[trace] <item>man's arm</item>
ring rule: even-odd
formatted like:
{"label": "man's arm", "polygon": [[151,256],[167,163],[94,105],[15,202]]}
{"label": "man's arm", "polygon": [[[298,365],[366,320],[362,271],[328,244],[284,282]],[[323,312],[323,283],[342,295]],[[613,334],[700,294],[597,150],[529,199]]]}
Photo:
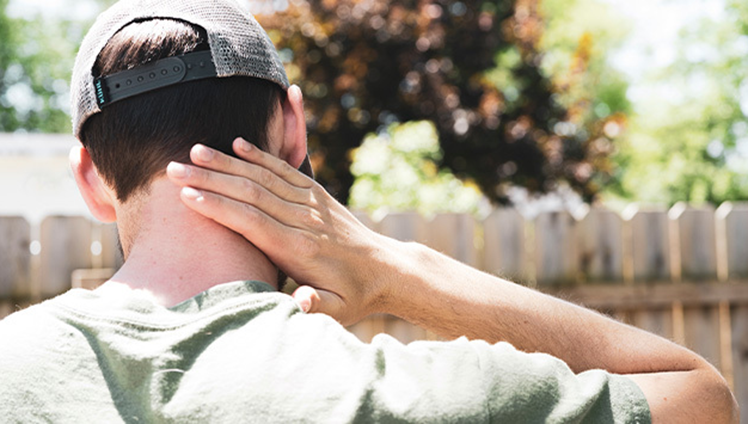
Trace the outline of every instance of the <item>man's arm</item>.
{"label": "man's arm", "polygon": [[204,146],[196,146],[191,156],[195,165],[187,177],[179,178],[169,173],[174,182],[185,187],[181,195],[187,206],[243,235],[302,286],[293,295],[305,310],[329,314],[345,324],[351,324],[372,313],[383,312],[394,314],[446,337],[466,336],[491,342],[506,341],[523,351],[548,353],[563,360],[576,372],[597,368],[629,376],[640,386],[648,401],[654,422],[733,422],[737,420],[737,408],[733,397],[719,373],[702,358],[690,351],[655,335],[620,323],[594,312],[481,272],[419,244],[400,242],[372,232],[359,222],[316,183],[286,164],[238,139],[233,147],[245,162],[217,153],[210,162],[202,161],[196,153]]}

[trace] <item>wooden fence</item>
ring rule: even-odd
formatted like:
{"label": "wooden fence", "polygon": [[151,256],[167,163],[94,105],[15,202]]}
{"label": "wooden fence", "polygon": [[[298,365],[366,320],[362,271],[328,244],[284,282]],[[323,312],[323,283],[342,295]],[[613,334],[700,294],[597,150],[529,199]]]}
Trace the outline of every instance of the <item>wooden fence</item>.
{"label": "wooden fence", "polygon": [[[429,219],[414,213],[390,214],[377,223],[364,214],[357,214],[361,220],[376,231],[401,240],[418,241],[475,267],[597,309],[619,319],[676,341],[703,355],[723,373],[733,387],[743,410],[748,410],[748,204],[725,204],[718,207],[689,207],[679,204],[668,210],[664,208],[630,208],[622,216],[607,209],[593,208],[579,217],[566,212],[542,213],[529,221],[514,209],[497,209],[481,222],[465,214],[441,214]],[[89,286],[107,278],[120,264],[114,226],[95,223],[81,217],[50,216],[35,227],[19,217],[0,217],[0,316],[61,293],[73,286]],[[404,342],[434,337],[423,330],[391,316],[380,315],[369,318],[349,329],[366,342],[379,332],[387,332]]]}

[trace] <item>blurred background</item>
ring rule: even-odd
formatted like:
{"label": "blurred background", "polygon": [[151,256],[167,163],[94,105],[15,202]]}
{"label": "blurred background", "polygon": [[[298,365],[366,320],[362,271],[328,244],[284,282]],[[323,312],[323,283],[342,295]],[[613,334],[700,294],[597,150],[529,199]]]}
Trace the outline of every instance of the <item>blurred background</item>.
{"label": "blurred background", "polygon": [[[495,0],[491,1],[279,0],[252,3],[241,0],[260,19],[279,49],[291,80],[301,86],[306,98],[310,149],[318,179],[342,201],[376,215],[401,210],[470,212],[485,216],[491,204],[515,204],[526,213],[598,202],[618,210],[631,201],[669,205],[679,201],[716,204],[748,198],[748,6],[736,0]],[[0,134],[0,213],[43,216],[55,213],[86,213],[67,172],[66,153],[70,145],[69,80],[76,49],[95,16],[113,2],[109,0],[0,0]]]}
{"label": "blurred background", "polygon": [[[748,2],[733,0],[238,0],[256,15],[278,48],[291,80],[304,92],[311,158],[318,180],[373,229],[396,239],[418,241],[479,269],[570,299],[685,345],[707,358],[728,380],[745,411],[748,407]],[[68,167],[67,152],[76,142],[70,134],[69,79],[77,47],[89,26],[112,0],[0,0],[0,317],[75,287],[91,288],[108,279],[121,264],[115,228],[92,221],[78,193]],[[364,341],[382,331],[404,342],[436,336],[392,316],[373,315],[350,329]]]}

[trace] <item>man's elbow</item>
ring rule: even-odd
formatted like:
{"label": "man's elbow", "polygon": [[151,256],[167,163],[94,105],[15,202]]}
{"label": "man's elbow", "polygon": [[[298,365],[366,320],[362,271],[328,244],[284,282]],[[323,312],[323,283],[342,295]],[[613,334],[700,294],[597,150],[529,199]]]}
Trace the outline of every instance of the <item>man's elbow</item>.
{"label": "man's elbow", "polygon": [[706,396],[711,400],[712,410],[715,416],[714,423],[725,423],[736,424],[740,422],[739,406],[737,401],[724,378],[715,370],[710,370],[712,375],[709,377],[710,381],[708,387],[705,391]]}
{"label": "man's elbow", "polygon": [[695,379],[694,382],[698,388],[697,394],[701,401],[695,403],[700,406],[702,418],[709,420],[703,422],[732,424],[733,423],[738,424],[740,420],[739,417],[739,405],[724,377],[718,372],[716,368],[709,364],[704,360],[701,366],[693,371]]}
{"label": "man's elbow", "polygon": [[628,375],[639,385],[649,404],[653,424],[686,423],[692,423],[696,424],[705,423],[726,424],[739,422],[739,412],[738,405],[727,383],[717,370],[705,361],[699,361],[703,362],[690,371],[681,371]]}

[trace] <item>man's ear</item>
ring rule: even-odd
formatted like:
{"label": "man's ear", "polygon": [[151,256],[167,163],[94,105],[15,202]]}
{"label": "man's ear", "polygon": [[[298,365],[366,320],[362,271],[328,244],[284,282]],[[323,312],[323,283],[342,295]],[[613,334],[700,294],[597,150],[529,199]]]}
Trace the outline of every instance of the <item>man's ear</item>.
{"label": "man's ear", "polygon": [[106,184],[99,175],[95,167],[87,150],[82,146],[76,146],[71,149],[69,156],[70,162],[74,177],[80,192],[91,213],[99,220],[106,223],[116,221],[116,211],[114,205],[113,194]]}
{"label": "man's ear", "polygon": [[295,168],[300,167],[307,154],[307,133],[305,117],[303,107],[303,102],[301,90],[298,86],[294,85],[288,88],[286,98],[282,104],[282,109],[284,124],[284,138],[280,153],[280,157],[286,161]]}

